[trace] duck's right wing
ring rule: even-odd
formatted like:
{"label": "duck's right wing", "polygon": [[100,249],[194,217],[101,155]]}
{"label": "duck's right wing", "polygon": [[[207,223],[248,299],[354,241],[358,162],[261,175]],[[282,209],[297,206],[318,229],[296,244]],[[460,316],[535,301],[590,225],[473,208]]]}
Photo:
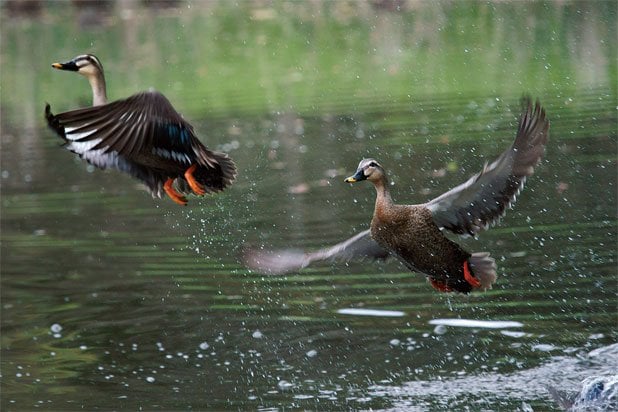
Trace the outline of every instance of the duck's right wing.
{"label": "duck's right wing", "polygon": [[292,249],[288,249],[269,251],[252,249],[245,252],[243,259],[246,266],[253,270],[276,275],[297,271],[309,265],[314,262],[328,260],[334,260],[347,262],[353,260],[366,258],[375,260],[382,259],[386,259],[390,254],[387,250],[383,248],[371,237],[370,230],[365,230],[348,239],[333,246],[328,247],[312,252],[305,252]]}

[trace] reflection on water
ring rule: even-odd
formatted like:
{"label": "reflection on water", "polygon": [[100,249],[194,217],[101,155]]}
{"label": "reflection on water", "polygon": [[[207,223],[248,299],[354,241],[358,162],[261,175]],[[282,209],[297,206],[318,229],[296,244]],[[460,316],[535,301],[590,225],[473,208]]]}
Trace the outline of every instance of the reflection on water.
{"label": "reflection on water", "polygon": [[[391,69],[398,83],[388,83],[376,70],[376,85],[364,93],[335,70],[336,55],[290,51],[286,58],[278,43],[260,56],[258,82],[272,82],[263,94],[243,85],[257,82],[243,59],[256,57],[254,47],[230,49],[213,41],[217,55],[207,55],[211,66],[185,68],[245,74],[187,92],[191,77],[177,65],[167,74],[151,62],[165,51],[173,63],[200,50],[189,40],[170,51],[165,37],[155,37],[139,51],[145,59],[135,59],[136,48],[105,49],[124,58],[111,77],[116,97],[139,91],[141,83],[122,80],[142,77],[185,107],[199,135],[212,147],[229,151],[240,167],[239,181],[221,196],[193,200],[185,209],[165,200],[153,200],[128,177],[119,173],[92,169],[62,149],[42,124],[43,101],[68,108],[88,92],[87,86],[53,80],[20,51],[38,47],[36,30],[3,25],[2,162],[2,401],[2,410],[55,409],[270,409],[513,409],[554,407],[546,384],[575,392],[584,378],[616,371],[616,190],[616,93],[603,76],[594,76],[584,85],[549,84],[536,91],[516,82],[501,88],[507,77],[502,66],[480,91],[416,95],[402,100],[395,94],[409,78],[395,75],[408,60]],[[375,197],[371,187],[349,189],[342,181],[365,155],[376,156],[391,169],[395,201],[418,204],[463,181],[512,141],[518,110],[517,100],[525,88],[540,97],[553,124],[547,156],[502,224],[464,243],[468,249],[491,251],[500,265],[498,283],[489,292],[458,296],[434,293],[423,278],[394,262],[315,266],[285,277],[268,277],[245,269],[238,259],[246,246],[315,248],[342,240],[367,227]],[[254,18],[251,25],[239,25],[229,10],[217,11],[197,11],[223,15],[212,29],[227,46],[242,40],[280,32],[289,44],[305,45],[309,35],[293,21]],[[387,18],[400,20],[398,36],[389,44],[390,33],[371,32],[380,53],[396,56],[418,50],[406,42],[411,33],[425,33],[427,54],[441,50],[425,24],[410,25],[409,19],[434,18],[441,8],[429,8]],[[314,30],[312,40],[333,34],[352,44],[359,65],[372,73],[363,59],[365,24],[345,22],[346,30],[324,18],[325,31]],[[187,39],[181,26],[196,27],[200,20],[170,13],[160,27],[172,40]],[[63,48],[50,39],[41,58],[46,63],[83,51],[81,39]],[[50,25],[37,29],[66,39],[68,27],[58,28],[52,14]],[[599,60],[613,61],[592,32],[581,38],[598,46]],[[300,70],[304,74],[283,94],[281,70],[290,80]],[[329,73],[329,79],[310,78],[310,63]],[[114,24],[100,38],[126,33]],[[320,57],[327,61],[295,61],[298,55]],[[553,71],[568,72],[568,67],[555,58]],[[312,110],[302,110],[306,96],[314,96]],[[579,27],[557,39],[566,45]],[[319,95],[339,78],[341,87]],[[593,70],[613,73],[609,62]],[[267,8],[252,11],[253,16],[269,16]],[[132,28],[149,34],[148,23]],[[440,59],[459,58],[446,50]],[[436,90],[449,90],[449,84],[438,84]],[[226,87],[236,94],[223,98]],[[6,37],[20,40],[7,46]],[[471,10],[482,14],[485,5]],[[425,90],[432,90],[431,76]]]}

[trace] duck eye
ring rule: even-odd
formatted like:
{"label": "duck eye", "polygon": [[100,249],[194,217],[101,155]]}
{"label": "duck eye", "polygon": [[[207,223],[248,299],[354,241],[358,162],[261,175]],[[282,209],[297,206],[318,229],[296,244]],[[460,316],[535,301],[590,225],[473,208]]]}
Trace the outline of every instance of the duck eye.
{"label": "duck eye", "polygon": [[377,163],[372,161],[372,162],[369,163],[369,167],[378,167]]}

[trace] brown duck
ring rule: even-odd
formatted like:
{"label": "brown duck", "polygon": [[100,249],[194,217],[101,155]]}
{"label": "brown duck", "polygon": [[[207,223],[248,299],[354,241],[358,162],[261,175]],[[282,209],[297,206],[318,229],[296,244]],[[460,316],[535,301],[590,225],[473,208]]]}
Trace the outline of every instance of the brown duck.
{"label": "brown duck", "polygon": [[114,168],[129,174],[145,184],[153,196],[161,197],[164,192],[175,202],[182,205],[187,205],[186,194],[202,195],[221,191],[234,182],[237,172],[236,166],[227,154],[209,150],[197,137],[192,126],[177,112],[165,96],[153,90],[139,93],[124,99],[108,103],[103,67],[96,55],[84,54],[64,63],[53,63],[52,68],[75,72],[86,77],[91,85],[93,96],[93,106],[57,114],[52,113],[48,103],[44,109],[48,125],[65,141],[65,147],[93,165],[103,169]]}
{"label": "brown duck", "polygon": [[354,176],[346,177],[345,182],[353,183],[366,180],[373,183],[377,193],[374,213],[370,228],[339,244],[310,253],[303,253],[290,250],[270,252],[249,251],[245,256],[248,267],[272,273],[285,273],[304,267],[317,260],[332,259],[349,260],[360,257],[383,259],[391,255],[396,257],[412,271],[424,273],[435,288],[444,292],[456,291],[468,294],[473,288],[489,289],[496,279],[496,263],[487,252],[470,253],[444,235],[441,231],[445,229],[460,235],[475,235],[498,221],[512,204],[543,155],[548,138],[549,122],[539,101],[535,105],[526,97],[514,143],[494,161],[464,183],[426,203],[415,205],[399,205],[394,203],[390,194],[387,176],[384,168],[375,159],[362,159]]}

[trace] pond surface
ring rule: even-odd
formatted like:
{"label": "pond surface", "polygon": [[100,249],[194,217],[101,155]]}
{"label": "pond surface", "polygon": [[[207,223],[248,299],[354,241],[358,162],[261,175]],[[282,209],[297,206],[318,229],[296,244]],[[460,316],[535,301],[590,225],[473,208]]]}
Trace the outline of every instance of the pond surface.
{"label": "pond surface", "polygon": [[[357,2],[357,10],[320,3],[263,6],[247,3],[235,8],[216,3],[181,3],[171,9],[127,11],[116,5],[102,12],[101,26],[83,28],[82,12],[58,3],[32,17],[12,17],[3,9],[2,33],[1,410],[191,409],[442,410],[544,410],[556,408],[546,386],[575,392],[584,378],[618,371],[617,249],[617,167],[616,14],[610,3],[501,4],[469,3],[465,10],[448,3],[408,4],[399,12]],[[542,101],[552,125],[546,156],[501,224],[473,239],[459,240],[471,251],[490,251],[499,265],[495,289],[467,296],[438,293],[419,275],[394,262],[317,265],[287,276],[269,276],[247,270],[240,257],[247,247],[315,249],[338,242],[369,226],[375,193],[371,186],[342,183],[363,157],[374,156],[389,169],[395,201],[420,204],[468,178],[507,147],[514,138],[521,94],[528,92]],[[165,199],[152,199],[134,180],[118,172],[94,169],[64,150],[42,119],[45,100],[58,112],[89,104],[90,94],[83,78],[50,69],[49,64],[93,50],[106,65],[112,99],[155,85],[183,112],[209,147],[228,152],[240,168],[237,183],[217,197],[191,198],[186,208]],[[515,30],[524,21],[529,30]]]}

